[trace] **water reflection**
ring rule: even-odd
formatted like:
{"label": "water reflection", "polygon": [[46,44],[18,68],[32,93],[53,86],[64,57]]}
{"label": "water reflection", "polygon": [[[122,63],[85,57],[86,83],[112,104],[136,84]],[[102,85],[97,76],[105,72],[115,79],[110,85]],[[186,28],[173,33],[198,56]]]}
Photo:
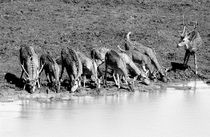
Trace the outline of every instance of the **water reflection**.
{"label": "water reflection", "polygon": [[195,137],[200,136],[205,137],[209,137],[210,133],[209,129],[210,125],[210,87],[199,80],[195,82],[187,83],[176,83],[169,85],[167,89],[153,92],[120,93],[115,96],[83,97],[79,97],[71,101],[44,103],[40,103],[33,101],[24,100],[11,103],[0,103],[0,136],[33,137],[46,137],[50,136],[61,137],[61,136],[84,137],[131,137],[147,136],[152,137],[163,136],[178,137],[187,137],[185,136]]}

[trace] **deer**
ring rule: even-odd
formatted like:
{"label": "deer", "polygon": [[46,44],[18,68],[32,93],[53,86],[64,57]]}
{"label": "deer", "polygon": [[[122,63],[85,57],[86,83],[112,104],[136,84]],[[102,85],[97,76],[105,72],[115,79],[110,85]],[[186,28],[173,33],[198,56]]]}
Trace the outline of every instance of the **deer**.
{"label": "deer", "polygon": [[[147,77],[144,71],[140,68],[138,68],[131,58],[124,52],[117,52],[117,53],[125,63],[126,65],[127,71],[132,70],[135,74],[135,76],[133,82],[137,80],[136,79],[140,76],[142,79],[142,83],[147,84],[145,85],[149,85],[150,82]],[[96,60],[97,64],[99,64],[99,66],[104,62],[105,58],[105,54],[111,50],[106,48],[102,47],[104,48],[97,49],[93,49],[91,52],[91,57]],[[116,79],[116,77],[118,77],[116,73],[113,73],[113,77],[116,84],[117,85],[118,85]],[[119,44],[118,47],[119,49]]]}
{"label": "deer", "polygon": [[80,52],[77,52],[78,55],[82,63],[83,69],[83,74],[82,72],[83,80],[83,87],[85,87],[86,81],[86,76],[93,76],[93,81],[94,79],[96,86],[97,84],[97,88],[100,88],[100,79],[98,78],[97,65],[96,61],[88,57],[84,54]]}
{"label": "deer", "polygon": [[115,79],[114,80],[116,84],[118,87],[119,90],[120,88],[120,76],[123,76],[125,81],[129,88],[129,90],[133,91],[133,81],[131,84],[130,78],[128,76],[128,71],[126,67],[126,63],[125,62],[118,53],[114,50],[109,50],[105,55],[105,72],[104,85],[107,85],[107,71],[108,67],[112,69],[114,71],[113,76],[117,76],[113,78]]}
{"label": "deer", "polygon": [[[135,73],[135,78],[134,76],[133,82],[135,82],[139,76],[142,78],[142,83],[146,84],[144,85],[149,85],[150,83],[150,82],[147,76],[145,70],[144,72],[145,66],[143,66],[139,68],[137,66],[133,61],[126,53],[122,52],[119,53],[118,51],[118,53],[125,63],[128,71],[131,70]],[[144,65],[143,63],[142,65]]]}
{"label": "deer", "polygon": [[68,48],[62,48],[61,55],[61,66],[62,64],[61,72],[59,80],[60,80],[60,82],[62,77],[65,67],[68,74],[70,81],[71,92],[75,92],[78,88],[80,85],[80,80],[82,73],[82,64],[80,59],[76,51],[75,50],[70,48],[71,47],[66,47]]}
{"label": "deer", "polygon": [[104,74],[103,71],[104,66],[103,66],[105,62],[105,55],[109,50],[110,52],[110,49],[103,47],[99,48],[93,48],[90,53],[91,59],[96,62],[97,67],[98,77],[99,79],[103,78],[104,75],[102,74]]}
{"label": "deer", "polygon": [[35,52],[34,47],[30,46],[27,46],[25,45],[21,47],[19,51],[20,55],[20,63],[22,71],[20,78],[21,79],[22,79],[24,72],[26,76],[27,77],[23,79],[26,81],[26,82],[24,86],[24,90],[27,85],[29,87],[29,91],[30,93],[34,93],[36,89],[36,85],[39,89],[40,88],[40,84],[39,77],[42,70],[44,66],[44,64],[40,67],[39,63],[39,59],[37,54]]}
{"label": "deer", "polygon": [[186,48],[185,49],[185,53],[183,65],[187,65],[187,64],[189,60],[190,55],[193,55],[194,57],[195,74],[196,74],[197,76],[198,72],[197,57],[196,52],[200,49],[203,44],[203,41],[199,33],[196,28],[197,28],[198,22],[197,24],[197,20],[194,25],[194,27],[192,31],[187,32],[187,28],[185,24],[183,22],[184,26],[183,31],[180,35],[180,39],[177,45],[177,48],[182,47]]}
{"label": "deer", "polygon": [[45,71],[45,74],[48,82],[52,84],[54,83],[56,88],[56,92],[59,92],[60,90],[60,83],[59,78],[60,72],[60,68],[55,59],[53,58],[52,57],[49,53],[45,54],[42,54],[40,58],[40,65],[43,65],[44,64],[43,70]]}
{"label": "deer", "polygon": [[121,53],[121,54],[123,53],[128,55],[136,65],[140,69],[145,73],[147,74],[145,75],[151,79],[155,80],[156,76],[156,72],[157,74],[155,67],[152,63],[149,57],[146,55],[142,53],[135,50],[131,51],[125,50],[120,47],[120,45],[117,46]]}
{"label": "deer", "polygon": [[[142,54],[147,56],[151,61],[151,62],[155,67],[158,71],[158,72],[160,75],[161,79],[163,82],[167,82],[167,79],[165,73],[162,68],[162,67],[158,61],[157,57],[156,56],[156,52],[151,48],[140,43],[136,41],[132,41],[130,38],[130,36],[132,32],[128,32],[126,36],[126,41],[124,45],[126,51],[131,52],[129,53],[134,54],[134,52],[137,52],[137,55],[138,55]],[[139,57],[135,57],[137,58]]]}

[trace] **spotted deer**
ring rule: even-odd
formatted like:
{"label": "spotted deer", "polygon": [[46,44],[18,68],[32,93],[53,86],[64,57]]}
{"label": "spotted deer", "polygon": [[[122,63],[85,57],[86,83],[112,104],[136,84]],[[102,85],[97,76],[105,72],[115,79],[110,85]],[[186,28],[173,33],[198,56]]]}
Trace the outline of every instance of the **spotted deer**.
{"label": "spotted deer", "polygon": [[98,77],[97,66],[96,61],[88,57],[84,54],[80,52],[77,52],[78,55],[82,63],[83,69],[82,75],[83,77],[83,85],[85,88],[86,80],[86,76],[91,76],[95,82],[95,83],[97,86],[97,88],[100,88],[100,79]]}
{"label": "spotted deer", "polygon": [[[118,53],[125,63],[128,71],[130,70],[134,72],[135,74],[135,78],[134,76],[133,82],[135,82],[140,75],[141,80],[142,78],[142,83],[147,84],[145,85],[149,85],[150,83],[150,82],[144,70],[140,68],[138,68],[131,58],[125,53],[123,52],[119,52],[121,53]],[[144,68],[143,66],[142,68]]]}
{"label": "spotted deer", "polygon": [[27,85],[29,87],[29,91],[30,93],[34,93],[36,89],[36,85],[39,89],[40,87],[40,83],[39,79],[40,73],[42,70],[44,65],[43,64],[40,68],[39,61],[39,59],[37,54],[35,52],[33,47],[31,46],[22,46],[19,51],[20,53],[20,62],[22,70],[22,72],[20,78],[21,80],[23,75],[25,72],[26,78],[25,77],[26,84],[24,86],[24,90]]}
{"label": "spotted deer", "polygon": [[44,64],[43,70],[45,71],[45,74],[48,82],[52,83],[50,84],[55,84],[56,90],[56,92],[59,92],[60,90],[60,80],[59,82],[60,69],[59,65],[57,63],[53,57],[52,59],[52,57],[49,53],[47,54],[42,54],[40,58],[40,65],[43,65]]}
{"label": "spotted deer", "polygon": [[97,67],[98,77],[100,79],[102,78],[103,79],[104,74],[103,70],[104,66],[103,66],[105,62],[105,55],[109,50],[110,52],[110,49],[103,47],[99,47],[101,48],[93,48],[91,51],[90,55],[92,60],[96,62]]}
{"label": "spotted deer", "polygon": [[135,50],[129,51],[130,50],[125,50],[120,47],[120,45],[117,46],[121,53],[127,54],[132,60],[136,65],[137,67],[146,73],[147,77],[149,77],[151,79],[155,80],[156,78],[156,71],[155,67],[152,63],[149,57],[146,55],[142,53]]}
{"label": "spotted deer", "polygon": [[116,76],[116,78],[114,77],[115,82],[117,85],[119,89],[120,87],[120,76],[123,76],[127,85],[128,85],[129,89],[129,90],[133,91],[133,82],[131,82],[129,77],[128,76],[128,72],[125,61],[121,58],[121,57],[116,51],[112,50],[108,51],[105,55],[105,73],[104,84],[107,85],[107,71],[108,67],[112,69],[114,72],[114,74],[112,75]]}
{"label": "spotted deer", "polygon": [[61,63],[62,67],[61,71],[60,80],[61,80],[64,70],[65,67],[68,74],[70,81],[71,92],[75,92],[80,85],[80,80],[82,72],[82,64],[80,59],[78,55],[75,50],[74,50],[69,47],[65,48],[63,48],[61,52]]}
{"label": "spotted deer", "polygon": [[160,78],[163,82],[167,82],[167,80],[165,72],[164,72],[162,67],[158,61],[157,57],[156,56],[156,52],[151,48],[140,43],[136,41],[132,41],[130,38],[131,32],[128,32],[126,36],[126,41],[124,47],[125,45],[125,50],[126,50],[132,53],[133,55],[133,52],[137,52],[137,53],[146,55],[151,61],[151,62],[155,67],[158,71],[159,75],[160,73]]}
{"label": "spotted deer", "polygon": [[183,64],[186,65],[187,65],[187,64],[189,60],[190,55],[193,55],[194,57],[195,74],[197,75],[198,73],[197,57],[196,53],[201,47],[203,43],[203,41],[198,31],[196,30],[198,23],[196,22],[192,31],[187,32],[186,28],[187,28],[185,24],[183,30],[183,31],[181,35],[180,34],[180,39],[178,44],[177,45],[178,48],[184,46],[185,48],[186,53],[185,51],[184,61]]}

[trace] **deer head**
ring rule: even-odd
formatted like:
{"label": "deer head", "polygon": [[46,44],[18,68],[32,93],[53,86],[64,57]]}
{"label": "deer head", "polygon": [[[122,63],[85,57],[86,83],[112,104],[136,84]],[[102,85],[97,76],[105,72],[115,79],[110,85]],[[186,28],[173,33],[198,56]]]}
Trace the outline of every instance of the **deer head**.
{"label": "deer head", "polygon": [[36,89],[36,82],[38,81],[34,80],[28,79],[26,81],[26,86],[28,90],[30,93],[34,93]]}
{"label": "deer head", "polygon": [[184,26],[183,31],[180,35],[180,39],[178,45],[177,43],[177,48],[181,47],[186,45],[189,41],[188,39],[189,39],[187,36],[186,26]]}
{"label": "deer head", "polygon": [[177,43],[177,48],[184,46],[185,46],[186,49],[189,49],[190,46],[189,45],[192,40],[196,37],[196,34],[195,29],[196,29],[198,24],[196,20],[193,30],[188,33],[186,29],[188,28],[185,26],[184,25],[183,31],[180,35],[180,39],[178,45]]}
{"label": "deer head", "polygon": [[27,77],[25,80],[26,81],[26,85],[30,93],[34,93],[36,89],[36,85],[39,79],[40,74],[45,64],[43,64],[41,68],[37,71],[37,75],[36,76],[38,77],[31,78],[29,74],[26,70],[22,64],[21,63],[21,67],[22,69],[25,73]]}

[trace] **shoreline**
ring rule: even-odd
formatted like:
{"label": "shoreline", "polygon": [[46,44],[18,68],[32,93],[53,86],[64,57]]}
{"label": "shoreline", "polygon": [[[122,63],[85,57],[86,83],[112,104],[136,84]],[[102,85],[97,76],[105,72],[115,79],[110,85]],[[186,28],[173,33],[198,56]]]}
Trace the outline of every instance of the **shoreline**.
{"label": "shoreline", "polygon": [[[70,101],[78,97],[84,97],[91,96],[89,97],[106,96],[116,96],[121,93],[125,93],[146,92],[157,92],[166,91],[168,87],[169,88],[173,88],[179,90],[190,90],[193,88],[189,86],[185,86],[181,87],[175,85],[180,84],[194,82],[194,80],[190,80],[188,81],[180,81],[164,83],[154,83],[152,82],[150,86],[143,85],[141,84],[136,84],[135,82],[135,91],[131,92],[127,90],[125,85],[123,85],[123,88],[119,89],[118,90],[116,86],[113,86],[109,85],[109,86],[105,88],[101,88],[98,92],[96,89],[84,88],[80,88],[77,92],[73,93],[69,93],[67,90],[56,93],[52,91],[45,87],[43,87],[35,92],[36,93],[31,94],[24,90],[20,90],[9,88],[0,90],[0,103],[7,102],[12,102],[20,100],[27,100],[36,101],[42,103],[47,103],[59,101]],[[209,80],[203,80],[199,79],[198,82],[203,82],[207,85]]]}

